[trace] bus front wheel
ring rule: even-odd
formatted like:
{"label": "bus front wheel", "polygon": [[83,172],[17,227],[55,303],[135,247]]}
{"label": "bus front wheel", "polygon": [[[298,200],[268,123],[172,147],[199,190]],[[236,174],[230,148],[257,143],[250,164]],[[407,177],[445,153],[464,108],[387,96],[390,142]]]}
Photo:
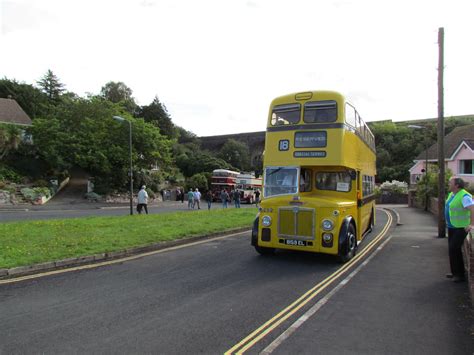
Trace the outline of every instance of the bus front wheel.
{"label": "bus front wheel", "polygon": [[343,263],[347,262],[348,261],[354,257],[356,252],[357,246],[357,242],[356,233],[354,225],[350,223],[347,230],[347,236],[346,234],[347,242],[346,247],[344,251],[341,251],[341,253],[339,256],[339,260]]}
{"label": "bus front wheel", "polygon": [[255,250],[261,255],[265,255],[263,256],[269,255],[273,255],[275,253],[275,249],[273,248],[261,247],[257,245],[255,245]]}

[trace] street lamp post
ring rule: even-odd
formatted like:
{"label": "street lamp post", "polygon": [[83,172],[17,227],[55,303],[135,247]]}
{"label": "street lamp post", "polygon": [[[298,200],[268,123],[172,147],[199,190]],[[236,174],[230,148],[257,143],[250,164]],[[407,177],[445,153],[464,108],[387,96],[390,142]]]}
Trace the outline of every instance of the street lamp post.
{"label": "street lamp post", "polygon": [[[428,209],[428,144],[426,136],[425,137],[424,139],[425,151],[425,197],[424,210],[427,211]],[[417,129],[424,129],[426,128],[421,126],[415,125],[408,125],[408,128]]]}
{"label": "street lamp post", "polygon": [[114,119],[120,122],[128,122],[129,126],[129,144],[130,164],[130,169],[129,173],[130,181],[130,215],[133,215],[133,175],[132,154],[132,127],[131,122],[119,116],[113,116],[113,120]]}

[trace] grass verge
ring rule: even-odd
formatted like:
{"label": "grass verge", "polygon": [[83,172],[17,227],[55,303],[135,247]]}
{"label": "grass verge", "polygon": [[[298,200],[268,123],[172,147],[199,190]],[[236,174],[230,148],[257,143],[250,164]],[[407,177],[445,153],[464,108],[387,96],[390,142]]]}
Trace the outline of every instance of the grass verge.
{"label": "grass verge", "polygon": [[246,226],[250,228],[256,213],[255,209],[244,208],[242,209],[226,209],[206,211],[178,212],[169,214],[141,215],[113,217],[95,217],[64,219],[41,221],[9,222],[0,225],[0,268],[9,268],[68,258],[122,250],[127,248],[140,246],[162,241],[167,241],[208,234]]}

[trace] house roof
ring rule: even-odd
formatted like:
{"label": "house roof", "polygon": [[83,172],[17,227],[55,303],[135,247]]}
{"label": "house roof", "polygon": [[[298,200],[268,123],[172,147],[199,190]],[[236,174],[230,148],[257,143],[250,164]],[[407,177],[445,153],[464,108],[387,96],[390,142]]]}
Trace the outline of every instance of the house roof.
{"label": "house roof", "polygon": [[30,118],[15,100],[6,98],[0,98],[0,123],[4,123],[22,125],[27,125],[29,126],[33,124]]}
{"label": "house roof", "polygon": [[[474,125],[466,125],[457,127],[450,133],[444,137],[444,153],[445,159],[449,159],[454,154],[463,141],[468,145],[470,149],[474,150]],[[438,159],[438,147],[437,142],[427,149],[428,156],[428,160],[433,160]],[[415,160],[426,160],[426,150],[419,154]]]}

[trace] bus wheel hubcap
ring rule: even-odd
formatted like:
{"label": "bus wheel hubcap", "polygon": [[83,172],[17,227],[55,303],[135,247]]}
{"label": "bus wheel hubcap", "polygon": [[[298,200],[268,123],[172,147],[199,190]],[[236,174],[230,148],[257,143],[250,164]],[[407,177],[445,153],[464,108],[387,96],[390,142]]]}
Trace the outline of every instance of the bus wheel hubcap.
{"label": "bus wheel hubcap", "polygon": [[352,252],[354,250],[355,246],[355,235],[351,233],[349,235],[349,251]]}

